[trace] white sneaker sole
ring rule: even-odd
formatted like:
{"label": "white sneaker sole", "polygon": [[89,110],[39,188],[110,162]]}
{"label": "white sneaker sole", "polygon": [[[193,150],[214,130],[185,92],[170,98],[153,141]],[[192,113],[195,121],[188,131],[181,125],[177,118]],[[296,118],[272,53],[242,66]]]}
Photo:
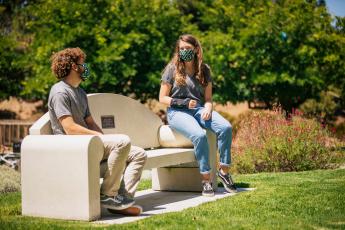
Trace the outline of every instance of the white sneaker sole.
{"label": "white sneaker sole", "polygon": [[212,193],[214,194],[206,194],[202,193],[202,196],[208,197],[212,197],[216,194]]}
{"label": "white sneaker sole", "polygon": [[225,190],[229,193],[236,193],[239,191],[235,190],[234,190],[227,188],[226,184],[222,181],[220,182],[222,183]]}

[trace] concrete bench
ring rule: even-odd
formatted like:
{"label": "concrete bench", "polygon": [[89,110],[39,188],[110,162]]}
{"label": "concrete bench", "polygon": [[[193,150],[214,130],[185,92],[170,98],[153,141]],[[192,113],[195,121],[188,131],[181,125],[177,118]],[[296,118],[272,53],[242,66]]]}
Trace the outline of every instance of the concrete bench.
{"label": "concrete bench", "polygon": [[[48,112],[30,127],[30,134],[23,140],[22,147],[21,167],[22,193],[22,215],[78,220],[95,220],[99,218],[101,213],[99,192],[100,188],[100,163],[103,153],[103,144],[99,137],[90,135],[52,135]],[[201,191],[201,178],[195,157],[192,143],[181,135],[175,132],[168,126],[163,124],[158,116],[136,100],[118,94],[90,94],[88,97],[91,113],[96,122],[102,129],[105,134],[125,134],[129,136],[132,144],[146,149],[148,157],[145,169],[152,169],[152,189],[157,190],[184,191]],[[215,173],[216,167],[216,138],[213,133],[207,132],[210,149],[210,163],[212,167],[214,190],[217,186]]]}

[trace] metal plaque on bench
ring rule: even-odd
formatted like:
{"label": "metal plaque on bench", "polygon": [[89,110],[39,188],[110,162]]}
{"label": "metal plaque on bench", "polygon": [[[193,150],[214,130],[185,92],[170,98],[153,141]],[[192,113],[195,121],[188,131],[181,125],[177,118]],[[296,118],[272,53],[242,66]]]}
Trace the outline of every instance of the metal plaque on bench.
{"label": "metal plaque on bench", "polygon": [[103,115],[105,116],[101,116],[101,125],[103,129],[108,129],[115,128],[115,123],[114,116],[112,115]]}

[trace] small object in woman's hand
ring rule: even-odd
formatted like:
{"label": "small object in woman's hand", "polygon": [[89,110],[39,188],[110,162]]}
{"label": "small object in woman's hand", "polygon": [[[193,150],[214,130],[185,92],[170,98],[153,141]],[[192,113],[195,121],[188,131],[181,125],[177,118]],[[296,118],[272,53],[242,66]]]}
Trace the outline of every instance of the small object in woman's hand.
{"label": "small object in woman's hand", "polygon": [[195,108],[197,103],[196,104],[196,100],[190,100],[189,105],[190,110],[191,108]]}

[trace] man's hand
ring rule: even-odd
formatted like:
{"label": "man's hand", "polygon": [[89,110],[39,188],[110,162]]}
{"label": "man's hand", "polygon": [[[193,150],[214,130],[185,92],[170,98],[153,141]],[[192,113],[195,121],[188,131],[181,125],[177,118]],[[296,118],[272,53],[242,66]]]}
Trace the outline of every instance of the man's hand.
{"label": "man's hand", "polygon": [[205,119],[205,121],[210,119],[212,114],[212,110],[208,108],[205,108],[202,112],[201,117],[204,121]]}
{"label": "man's hand", "polygon": [[85,119],[85,121],[89,129],[95,131],[99,133],[99,135],[102,135],[103,133],[102,129],[98,126],[94,120],[91,115],[89,116]]}
{"label": "man's hand", "polygon": [[197,104],[196,100],[190,100],[188,106],[189,109],[195,108]]}
{"label": "man's hand", "polygon": [[64,130],[67,135],[102,135],[102,133],[101,132],[92,130],[84,127],[74,122],[72,116],[64,116],[60,118],[59,119],[59,120]]}

